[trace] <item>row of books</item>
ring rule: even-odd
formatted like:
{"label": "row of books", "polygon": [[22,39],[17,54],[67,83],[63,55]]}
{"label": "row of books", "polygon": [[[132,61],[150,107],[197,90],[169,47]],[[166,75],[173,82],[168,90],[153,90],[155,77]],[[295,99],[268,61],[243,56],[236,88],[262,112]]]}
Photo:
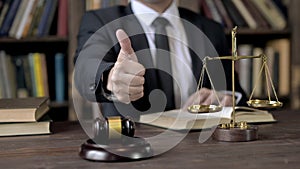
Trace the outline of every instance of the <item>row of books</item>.
{"label": "row of books", "polygon": [[47,134],[51,133],[51,121],[47,114],[49,107],[49,101],[48,97],[32,97],[30,98],[0,99],[0,136],[7,136],[30,135]]}
{"label": "row of books", "polygon": [[[267,56],[267,61],[266,65],[269,70],[271,79],[273,82],[275,91],[279,97],[285,97],[289,95],[290,91],[290,49],[290,41],[287,39],[276,39],[268,42],[264,48],[260,47],[256,47],[252,45],[248,44],[242,44],[238,46],[238,55],[250,56],[252,55],[257,56],[263,53]],[[242,87],[249,96],[253,91],[253,96],[259,98],[268,96],[268,88],[272,98],[275,96],[272,87],[271,83],[267,81],[265,71],[261,71],[263,64],[263,60],[256,58],[254,59],[243,59],[238,61],[236,65],[240,83]]]}
{"label": "row of books", "polygon": [[0,0],[0,36],[5,37],[9,36],[18,39],[28,37],[39,37],[46,36],[50,34],[54,34],[58,36],[67,36],[67,28],[68,0],[53,0],[49,1],[43,0]]}
{"label": "row of books", "polygon": [[88,10],[93,10],[97,9],[104,8],[116,5],[127,5],[129,1],[130,0],[85,0],[85,9]]}
{"label": "row of books", "polygon": [[287,4],[283,3],[286,1],[278,0],[200,0],[200,12],[207,17],[212,19],[222,24],[226,27],[230,29],[236,25],[242,27],[253,29],[265,28],[266,29],[270,28],[271,29],[281,30],[287,27]]}
{"label": "row of books", "polygon": [[[0,89],[0,98],[15,98],[38,97],[49,96],[49,91],[48,74],[47,63],[45,54],[41,53],[30,53],[26,55],[15,56],[11,56],[5,53],[5,51],[0,51]],[[64,54],[58,53],[54,56],[55,62],[55,101],[61,102],[65,100],[64,92],[65,88],[64,61]]]}

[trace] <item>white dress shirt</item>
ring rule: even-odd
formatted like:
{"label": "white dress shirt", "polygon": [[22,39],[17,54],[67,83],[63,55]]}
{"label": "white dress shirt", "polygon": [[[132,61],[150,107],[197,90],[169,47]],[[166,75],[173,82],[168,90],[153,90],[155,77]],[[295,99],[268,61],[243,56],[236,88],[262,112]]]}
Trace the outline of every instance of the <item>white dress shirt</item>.
{"label": "white dress shirt", "polygon": [[181,108],[186,101],[189,97],[196,89],[196,80],[193,75],[192,68],[192,62],[190,54],[188,47],[188,43],[185,30],[182,22],[180,18],[178,9],[175,0],[165,12],[161,14],[157,12],[151,8],[146,6],[140,2],[136,0],[131,0],[131,5],[133,12],[137,18],[141,25],[146,35],[151,53],[154,66],[156,62],[156,55],[155,38],[155,30],[151,23],[159,16],[166,18],[170,23],[166,28],[169,39],[170,53],[171,57],[172,73],[173,78],[175,79],[173,83],[174,88],[175,104],[176,108]]}

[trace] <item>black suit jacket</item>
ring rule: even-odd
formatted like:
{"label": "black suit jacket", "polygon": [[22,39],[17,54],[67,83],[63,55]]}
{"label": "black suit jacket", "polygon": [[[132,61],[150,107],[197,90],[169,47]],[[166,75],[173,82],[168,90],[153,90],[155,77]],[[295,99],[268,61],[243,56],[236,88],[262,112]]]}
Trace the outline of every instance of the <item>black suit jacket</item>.
{"label": "black suit jacket", "polygon": [[[129,4],[127,7],[121,6],[116,6],[93,11],[86,12],[83,17],[78,35],[78,46],[75,57],[75,85],[80,94],[85,98],[91,101],[102,102],[102,113],[107,116],[120,114],[133,116],[133,114],[138,114],[142,111],[149,112],[161,111],[161,108],[151,107],[148,96],[151,91],[157,87],[157,78],[152,69],[147,69],[153,67],[152,59],[147,40],[142,28],[137,19],[134,15]],[[144,91],[145,96],[137,101],[133,102],[133,106],[120,103],[113,104],[103,96],[105,88],[106,79],[101,77],[107,77],[108,72],[112,67],[117,59],[120,48],[115,35],[116,30],[122,28],[130,37],[133,49],[136,51],[139,62],[145,66],[146,70]],[[192,62],[192,69],[196,80],[199,79],[202,66],[201,60],[205,56],[226,56],[230,54],[228,48],[224,31],[222,26],[215,22],[183,8],[179,8],[180,17],[183,19],[183,24],[186,31]],[[219,76],[213,79],[216,88],[231,90],[231,61],[222,60],[221,65],[215,64],[208,71],[214,71]],[[236,79],[236,90],[244,94],[240,104],[244,104],[246,100],[245,94]],[[204,86],[209,88],[211,87],[209,82],[206,77],[204,81]],[[225,88],[222,82],[225,78],[226,80]],[[160,100],[153,99],[158,103]],[[223,68],[225,73],[222,74]],[[204,43],[209,41],[212,43]]]}

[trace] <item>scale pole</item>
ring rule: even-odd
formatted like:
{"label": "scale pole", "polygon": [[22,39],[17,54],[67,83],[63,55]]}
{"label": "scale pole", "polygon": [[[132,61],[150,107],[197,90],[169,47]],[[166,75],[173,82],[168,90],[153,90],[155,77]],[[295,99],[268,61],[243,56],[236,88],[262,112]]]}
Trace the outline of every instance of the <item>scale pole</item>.
{"label": "scale pole", "polygon": [[258,128],[254,126],[247,125],[247,122],[244,121],[236,123],[236,112],[235,108],[236,108],[235,87],[235,61],[242,59],[255,58],[259,57],[257,56],[238,56],[237,53],[236,35],[237,31],[237,27],[234,27],[231,32],[232,36],[232,55],[227,57],[226,59],[231,59],[232,63],[232,108],[233,108],[231,117],[231,121],[230,123],[220,124],[216,129],[213,134],[213,138],[220,141],[228,141],[232,142],[237,141],[248,141],[257,140],[258,136],[257,132]]}
{"label": "scale pole", "polygon": [[235,96],[235,59],[237,59],[237,54],[236,39],[237,27],[234,27],[233,31],[232,29],[232,109],[233,107],[232,115],[232,122],[231,127],[233,127],[234,129],[236,120],[235,117],[235,99],[236,101]]}

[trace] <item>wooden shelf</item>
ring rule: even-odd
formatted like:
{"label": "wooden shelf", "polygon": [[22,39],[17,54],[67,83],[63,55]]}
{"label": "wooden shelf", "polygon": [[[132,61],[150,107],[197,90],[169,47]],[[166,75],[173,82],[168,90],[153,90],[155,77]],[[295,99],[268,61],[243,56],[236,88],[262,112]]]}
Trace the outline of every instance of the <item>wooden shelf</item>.
{"label": "wooden shelf", "polygon": [[[238,28],[238,35],[261,35],[265,36],[274,35],[278,36],[279,35],[287,35],[291,34],[290,28],[289,30],[288,28],[283,30],[266,29],[256,29],[242,28]],[[225,29],[225,33],[228,35],[232,34],[231,33],[231,29]]]}
{"label": "wooden shelf", "polygon": [[0,43],[20,43],[37,42],[41,43],[56,42],[63,42],[67,43],[68,42],[68,38],[66,37],[50,36],[46,36],[48,37],[31,37],[20,39],[18,39],[7,37],[0,38]]}
{"label": "wooden shelf", "polygon": [[50,108],[57,108],[68,107],[69,105],[68,101],[60,102],[51,101],[49,105]]}

